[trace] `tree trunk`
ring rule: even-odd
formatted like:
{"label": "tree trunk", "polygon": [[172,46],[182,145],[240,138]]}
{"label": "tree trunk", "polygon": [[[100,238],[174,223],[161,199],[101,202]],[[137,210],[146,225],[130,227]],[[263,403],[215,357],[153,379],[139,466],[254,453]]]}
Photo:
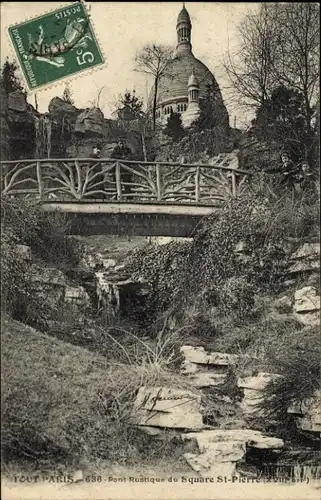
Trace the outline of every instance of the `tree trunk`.
{"label": "tree trunk", "polygon": [[141,133],[142,141],[142,145],[144,160],[146,162],[148,161],[147,156],[146,142],[145,141],[144,133]]}
{"label": "tree trunk", "polygon": [[156,126],[156,113],[157,101],[158,85],[158,81],[159,77],[157,75],[155,78],[154,92],[153,107],[153,114],[152,112],[153,118],[153,129],[155,132]]}

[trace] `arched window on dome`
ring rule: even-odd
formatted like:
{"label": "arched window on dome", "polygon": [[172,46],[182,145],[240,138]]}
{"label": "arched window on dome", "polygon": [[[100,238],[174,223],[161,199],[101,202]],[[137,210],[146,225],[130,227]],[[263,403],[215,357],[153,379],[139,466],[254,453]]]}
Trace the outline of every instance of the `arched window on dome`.
{"label": "arched window on dome", "polygon": [[181,106],[179,103],[177,106],[177,110],[180,114],[181,110]]}

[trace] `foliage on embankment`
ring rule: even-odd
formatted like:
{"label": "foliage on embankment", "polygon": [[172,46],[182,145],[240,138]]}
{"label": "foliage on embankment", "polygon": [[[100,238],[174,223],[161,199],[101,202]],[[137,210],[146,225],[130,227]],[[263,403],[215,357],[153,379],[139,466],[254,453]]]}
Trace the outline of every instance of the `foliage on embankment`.
{"label": "foliage on embankment", "polygon": [[44,319],[50,316],[48,301],[40,299],[38,294],[34,295],[34,285],[32,281],[32,273],[30,269],[30,264],[19,250],[18,245],[26,245],[30,247],[33,260],[39,260],[48,266],[69,266],[76,267],[82,255],[82,248],[77,240],[69,236],[69,226],[66,217],[62,214],[51,214],[43,212],[37,202],[30,200],[12,200],[1,198],[1,267],[2,271],[1,294],[1,310],[18,320],[34,326],[39,326]]}
{"label": "foliage on embankment", "polygon": [[4,319],[2,325],[3,380],[2,385],[2,447],[4,460],[26,457],[34,461],[36,468],[45,462],[53,467],[55,463],[62,461],[75,467],[80,466],[82,461],[93,461],[103,459],[126,464],[157,460],[165,456],[169,459],[173,451],[169,442],[153,443],[153,447],[149,449],[149,438],[132,426],[130,420],[132,405],[139,387],[146,384],[150,387],[165,386],[187,389],[189,385],[187,380],[168,370],[164,357],[153,358],[152,362],[144,361],[130,363],[124,356],[111,360],[97,354],[45,335],[31,328],[14,321]]}

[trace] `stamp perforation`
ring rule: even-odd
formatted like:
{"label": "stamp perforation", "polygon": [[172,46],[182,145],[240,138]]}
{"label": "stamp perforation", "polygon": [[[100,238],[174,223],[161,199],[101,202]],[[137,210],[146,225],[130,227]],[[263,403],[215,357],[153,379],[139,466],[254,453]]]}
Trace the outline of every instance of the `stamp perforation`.
{"label": "stamp perforation", "polygon": [[[19,73],[21,75],[27,89],[28,94],[31,95],[43,91],[58,87],[64,83],[68,84],[80,79],[85,75],[89,75],[95,72],[103,70],[107,67],[106,57],[98,34],[95,28],[95,23],[93,19],[90,15],[90,9],[83,0],[78,0],[78,2],[63,4],[54,8],[48,9],[36,17],[32,16],[28,16],[22,21],[11,24],[6,27],[6,34],[9,45],[12,58],[18,62]],[[35,88],[30,88],[28,82],[27,78],[18,58],[11,39],[9,30],[17,28],[28,22],[42,19],[49,15],[64,9],[71,8],[80,3],[90,20],[93,38],[96,43],[96,47],[103,62],[98,63],[93,66],[78,70],[77,72],[70,75],[65,75],[50,82],[40,85]]]}

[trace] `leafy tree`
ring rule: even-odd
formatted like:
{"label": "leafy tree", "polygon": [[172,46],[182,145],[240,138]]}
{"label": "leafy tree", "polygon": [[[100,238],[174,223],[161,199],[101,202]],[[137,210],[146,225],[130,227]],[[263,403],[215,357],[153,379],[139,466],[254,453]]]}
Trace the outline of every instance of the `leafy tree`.
{"label": "leafy tree", "polygon": [[287,149],[298,159],[303,158],[309,159],[310,139],[305,126],[304,109],[304,96],[299,92],[293,89],[289,89],[283,86],[279,86],[273,91],[271,97],[262,106],[258,108],[256,115],[255,128],[256,135],[260,138],[268,142],[274,142]]}
{"label": "leafy tree", "polygon": [[20,79],[17,77],[16,72],[18,68],[15,62],[10,62],[7,58],[2,69],[2,80],[4,89],[6,94],[8,95],[13,92],[19,90],[24,92],[24,88],[21,83]]}
{"label": "leafy tree", "polygon": [[184,129],[182,125],[182,120],[180,114],[175,112],[172,112],[167,120],[167,124],[163,132],[166,135],[172,138],[175,142],[181,139],[185,133]]}
{"label": "leafy tree", "polygon": [[143,47],[143,49],[137,54],[135,59],[136,63],[135,71],[143,73],[152,76],[154,80],[153,93],[152,119],[153,123],[153,128],[155,131],[156,125],[156,114],[158,90],[159,82],[162,76],[166,74],[169,68],[169,64],[173,52],[171,47],[163,45],[150,44]]}
{"label": "leafy tree", "polygon": [[68,103],[72,105],[74,105],[74,101],[72,97],[72,92],[68,84],[65,87],[62,98],[64,102]]}
{"label": "leafy tree", "polygon": [[218,126],[224,126],[228,127],[228,115],[224,105],[217,99],[219,95],[219,88],[213,84],[208,84],[205,99],[200,99],[199,103],[200,109],[200,116],[196,119],[192,125],[192,131],[197,132],[208,129],[212,129]]}
{"label": "leafy tree", "polygon": [[126,120],[134,120],[140,118],[143,114],[142,108],[143,106],[143,100],[135,95],[135,89],[131,92],[127,91],[119,97],[119,100],[117,110],[118,118]]}

